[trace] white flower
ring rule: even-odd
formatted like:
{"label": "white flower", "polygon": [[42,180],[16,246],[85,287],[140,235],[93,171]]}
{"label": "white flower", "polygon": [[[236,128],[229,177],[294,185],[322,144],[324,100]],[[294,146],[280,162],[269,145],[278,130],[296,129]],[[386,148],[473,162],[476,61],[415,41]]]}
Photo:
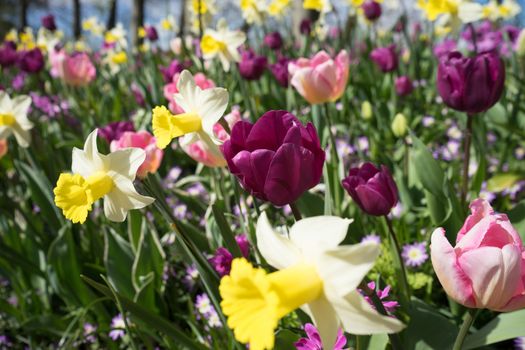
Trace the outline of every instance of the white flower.
{"label": "white flower", "polygon": [[13,133],[19,145],[24,148],[29,146],[31,139],[30,130],[34,127],[33,123],[28,120],[27,116],[29,108],[31,104],[31,98],[26,95],[15,96],[12,100],[10,97],[5,91],[0,91],[0,139],[5,139]]}
{"label": "white flower", "polygon": [[217,30],[210,29],[206,29],[200,43],[203,56],[207,60],[212,59],[215,57],[219,57],[224,70],[229,72],[230,62],[240,62],[240,55],[237,49],[246,41],[246,36],[244,32],[240,31],[233,31],[229,30],[225,19],[221,19],[218,23]]}
{"label": "white flower", "polygon": [[262,23],[264,18],[264,14],[267,10],[267,5],[259,0],[240,0],[240,6],[242,14],[248,24],[258,24]]}
{"label": "white flower", "polygon": [[107,155],[99,154],[97,147],[97,130],[94,130],[87,138],[83,150],[74,147],[72,158],[72,174],[66,173],[61,173],[54,191],[56,205],[61,208],[65,216],[73,222],[83,223],[96,200],[104,197],[104,213],[109,220],[117,222],[124,221],[129,210],[142,208],[152,203],[154,199],[140,194],[136,191],[133,184],[138,168],[144,161],[146,156],[145,151],[139,148],[129,148],[118,150]]}
{"label": "white flower", "polygon": [[372,267],[379,253],[379,246],[371,242],[354,245],[338,246],[345,237],[351,220],[328,216],[320,216],[300,220],[290,230],[289,238],[278,233],[271,226],[264,212],[258,220],[256,232],[258,248],[265,260],[280,271],[268,274],[262,269],[254,268],[244,259],[237,259],[233,261],[230,275],[223,278],[219,287],[222,298],[221,306],[228,319],[228,326],[234,329],[235,338],[242,342],[249,342],[252,350],[270,348],[274,347],[274,331],[280,318],[297,308],[301,307],[312,319],[319,331],[323,344],[327,344],[329,349],[335,342],[339,326],[351,334],[397,333],[405,327],[400,321],[392,317],[383,316],[373,309],[357,289],[362,280]]}
{"label": "white flower", "polygon": [[193,77],[189,71],[185,70],[181,74],[178,81],[177,86],[179,93],[174,95],[177,105],[183,109],[184,113],[176,115],[171,114],[164,106],[154,108],[152,120],[153,128],[153,133],[157,140],[157,146],[162,149],[168,145],[173,138],[184,136],[180,145],[185,146],[200,140],[204,142],[215,156],[222,157],[220,150],[217,145],[221,142],[215,138],[213,131],[213,126],[218,122],[225,112],[228,103],[229,95],[226,89],[222,88],[212,88],[203,90],[197,86]]}

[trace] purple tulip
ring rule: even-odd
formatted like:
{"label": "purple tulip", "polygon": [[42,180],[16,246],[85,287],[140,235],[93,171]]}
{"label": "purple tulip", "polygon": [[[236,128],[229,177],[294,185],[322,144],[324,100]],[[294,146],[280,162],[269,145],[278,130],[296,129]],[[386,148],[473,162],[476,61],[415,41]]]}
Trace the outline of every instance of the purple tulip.
{"label": "purple tulip", "polygon": [[[233,259],[233,255],[226,248],[220,247],[216,251],[213,257],[210,258],[209,261],[221,278],[222,277],[229,274],[231,269],[231,264]],[[235,239],[240,249],[242,254],[245,258],[249,258],[249,253],[250,245],[245,234],[235,236]]]}
{"label": "purple tulip", "polygon": [[437,89],[445,104],[456,110],[472,114],[479,113],[485,111],[494,105],[500,98],[503,90],[505,78],[505,68],[502,60],[495,52],[488,52],[477,55],[474,57],[464,57],[460,52],[452,52],[447,55],[441,57],[438,68],[437,81]]}
{"label": "purple tulip", "polygon": [[300,33],[306,36],[309,36],[312,30],[312,22],[310,19],[306,18],[300,22],[300,28],[299,26],[300,32]]}
{"label": "purple tulip", "polygon": [[397,77],[395,80],[395,87],[396,93],[400,96],[406,96],[410,94],[413,90],[413,84],[409,77],[405,76],[400,76],[402,77]]}
{"label": "purple tulip", "polygon": [[50,14],[43,16],[41,19],[41,23],[43,27],[51,31],[55,31],[57,28],[55,23],[55,19],[53,15],[51,14]]}
{"label": "purple tulip", "polygon": [[44,66],[44,58],[40,49],[35,47],[34,49],[27,51],[22,52],[19,58],[18,63],[20,69],[25,72],[30,73],[35,73],[40,71]]}
{"label": "purple tulip", "polygon": [[283,43],[282,37],[281,36],[279,32],[274,32],[267,34],[264,38],[264,44],[273,50],[278,50],[282,47]]}
{"label": "purple tulip", "polygon": [[398,65],[398,61],[395,44],[394,46],[393,44],[387,47],[376,48],[371,52],[370,57],[375,63],[382,72],[389,72],[394,71]]}
{"label": "purple tulip", "polygon": [[398,202],[397,187],[387,167],[383,165],[379,169],[371,163],[367,162],[360,167],[350,169],[349,174],[346,178],[342,180],[342,184],[345,189],[362,210],[369,215],[378,216],[387,215]]}
{"label": "purple tulip", "polygon": [[363,3],[362,7],[365,17],[370,21],[374,21],[378,19],[381,16],[382,12],[381,5],[377,2],[373,0],[368,0]]}
{"label": "purple tulip", "polygon": [[8,41],[4,43],[0,49],[0,66],[6,68],[16,63],[18,59],[18,54],[16,49],[16,45],[14,42]]}
{"label": "purple tulip", "polygon": [[267,61],[266,57],[257,55],[251,50],[247,50],[242,52],[241,57],[241,61],[239,64],[239,69],[240,75],[244,78],[248,80],[258,80],[262,75],[267,66]]}
{"label": "purple tulip", "polygon": [[130,121],[119,121],[115,122],[112,122],[104,127],[98,129],[98,135],[106,140],[109,145],[113,140],[117,140],[121,137],[124,132],[131,131],[135,131],[134,124]]}
{"label": "purple tulip", "polygon": [[253,124],[245,121],[239,121],[233,127],[230,139],[223,144],[222,150],[230,170],[239,180],[244,188],[253,195],[263,200],[267,200],[277,206],[281,206],[292,203],[298,199],[302,193],[318,184],[321,178],[325,155],[320,143],[315,127],[309,122],[306,127],[291,113],[281,110],[267,112]]}
{"label": "purple tulip", "polygon": [[282,57],[278,59],[278,61],[274,64],[270,65],[270,70],[277,81],[282,87],[288,87],[290,78],[289,75],[288,64],[291,60],[285,57]]}
{"label": "purple tulip", "polygon": [[146,37],[148,40],[153,42],[158,40],[158,34],[156,28],[153,26],[147,25],[149,26],[145,26]]}
{"label": "purple tulip", "polygon": [[455,40],[451,39],[446,39],[440,43],[435,45],[433,49],[433,52],[435,56],[439,58],[444,55],[446,55],[451,52],[456,50],[457,48],[457,44]]}
{"label": "purple tulip", "polygon": [[181,73],[185,68],[187,68],[185,64],[182,63],[176,59],[175,59],[170,62],[169,66],[165,67],[161,67],[159,68],[161,72],[166,83],[171,83],[174,75],[177,73]]}

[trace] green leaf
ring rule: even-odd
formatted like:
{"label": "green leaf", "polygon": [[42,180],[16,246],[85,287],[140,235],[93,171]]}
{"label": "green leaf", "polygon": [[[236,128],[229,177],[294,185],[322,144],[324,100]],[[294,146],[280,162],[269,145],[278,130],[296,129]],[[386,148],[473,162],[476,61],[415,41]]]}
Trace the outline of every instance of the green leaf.
{"label": "green leaf", "polygon": [[518,181],[523,177],[519,175],[511,173],[501,173],[493,176],[487,182],[487,190],[493,192],[500,192],[504,190],[513,186]]}
{"label": "green leaf", "polygon": [[375,334],[370,337],[370,339],[368,345],[366,349],[369,350],[385,350],[386,347],[389,341],[388,335],[386,334]]}
{"label": "green leaf", "polygon": [[218,226],[226,247],[231,253],[235,257],[242,257],[242,253],[239,246],[235,240],[235,236],[230,227],[223,213],[224,210],[219,207],[218,203],[214,203],[212,206],[212,211],[216,222]]}
{"label": "green leaf", "polygon": [[423,350],[446,349],[451,349],[456,337],[458,330],[457,326],[451,321],[442,315],[436,310],[429,305],[418,299],[412,298],[412,308],[410,314],[410,322],[402,335],[407,345],[405,349]]}
{"label": "green leaf", "polygon": [[134,256],[131,245],[110,228],[105,234],[104,264],[106,268],[108,280],[116,291],[125,296],[131,299],[135,294],[135,290],[133,286],[130,266],[133,266]]}
{"label": "green leaf", "polygon": [[134,252],[138,251],[138,246],[141,234],[141,231],[145,229],[144,224],[143,218],[143,214],[138,210],[132,210],[127,214],[129,215],[128,224],[128,229],[129,241]]}
{"label": "green leaf", "polygon": [[294,344],[300,337],[296,334],[289,330],[284,329],[284,330],[279,331],[276,335],[274,348],[276,349],[283,350],[295,350],[296,348]]}
{"label": "green leaf", "polygon": [[464,346],[464,350],[472,349],[510,339],[518,337],[525,336],[525,309],[513,312],[500,314],[486,325],[476,332],[468,336],[465,341]]}
{"label": "green leaf", "polygon": [[511,210],[508,212],[508,216],[510,221],[517,231],[521,236],[521,237],[525,242],[525,200],[524,200],[519,203]]}
{"label": "green leaf", "polygon": [[[163,333],[167,336],[171,338],[179,344],[189,349],[202,350],[208,349],[203,345],[192,339],[187,336],[186,333],[177,326],[164,318],[151,312],[146,308],[143,307],[116,292],[116,294],[123,308],[129,312],[134,316],[138,318],[158,331]],[[88,284],[104,295],[114,300],[115,300],[115,297],[109,288],[82,275],[82,279]]]}
{"label": "green leaf", "polygon": [[307,191],[300,197],[296,203],[301,213],[304,217],[309,217],[323,215],[324,213],[324,199],[321,195]]}
{"label": "green leaf", "polygon": [[445,176],[443,170],[427,148],[415,135],[412,135],[413,145],[414,149],[412,153],[412,160],[418,180],[425,189],[437,197],[441,197],[445,196],[444,189]]}
{"label": "green leaf", "polygon": [[143,230],[141,234],[140,240],[138,245],[139,249],[132,266],[132,281],[135,291],[139,291],[143,284],[147,275],[153,272],[155,279],[154,285],[156,290],[159,290],[162,283],[161,280],[164,266],[165,254],[160,243],[157,238],[154,230]]}

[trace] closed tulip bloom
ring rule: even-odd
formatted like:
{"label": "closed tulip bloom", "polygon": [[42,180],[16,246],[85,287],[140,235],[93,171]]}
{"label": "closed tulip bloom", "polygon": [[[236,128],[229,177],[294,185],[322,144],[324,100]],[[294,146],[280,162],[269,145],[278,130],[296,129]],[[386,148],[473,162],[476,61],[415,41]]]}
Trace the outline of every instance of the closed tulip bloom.
{"label": "closed tulip bloom", "polygon": [[267,65],[267,57],[257,55],[250,49],[242,52],[241,56],[241,60],[238,66],[239,68],[240,75],[244,78],[248,80],[258,80],[262,75],[266,69]]}
{"label": "closed tulip bloom", "polygon": [[130,131],[134,132],[135,130],[133,123],[130,121],[119,121],[115,122],[112,122],[107,125],[103,127],[98,129],[98,133],[100,137],[104,138],[109,144],[114,140],[119,140],[123,133]]}
{"label": "closed tulip bloom", "polygon": [[158,40],[158,33],[155,27],[150,25],[149,26],[145,26],[145,35],[147,39],[153,42]]}
{"label": "closed tulip bloom", "polygon": [[7,40],[0,48],[0,66],[4,67],[9,67],[16,63],[18,59],[18,53],[16,49],[16,45],[14,42],[8,41]]}
{"label": "closed tulip bloom", "polygon": [[38,72],[43,69],[44,65],[44,58],[40,49],[35,47],[34,49],[27,51],[22,52],[19,57],[18,64],[19,68],[23,71],[27,73],[34,73]]}
{"label": "closed tulip bloom", "polygon": [[375,63],[381,71],[385,73],[393,71],[397,69],[398,63],[398,59],[396,51],[395,45],[391,45],[387,47],[376,48],[370,53],[370,57]]}
{"label": "closed tulip bloom", "polygon": [[467,218],[456,239],[456,244],[453,248],[446,238],[444,228],[438,228],[433,232],[431,240],[431,258],[434,269],[446,293],[460,304],[472,308],[486,308],[491,310],[504,312],[517,310],[525,307],[525,251],[520,237],[505,214],[496,213],[485,199],[477,199],[470,204],[471,215]]}
{"label": "closed tulip bloom", "polygon": [[472,114],[479,113],[485,111],[494,105],[500,98],[503,90],[505,78],[505,68],[502,60],[495,52],[488,52],[477,55],[473,57],[464,57],[460,52],[452,52],[441,57],[438,68],[437,83],[437,89],[445,104],[456,110]]}
{"label": "closed tulip bloom", "polygon": [[51,31],[55,31],[57,29],[54,16],[51,14],[50,14],[43,16],[41,19],[41,23],[43,27]]}
{"label": "closed tulip bloom", "polygon": [[267,34],[264,38],[264,44],[268,47],[273,50],[278,50],[282,47],[283,43],[282,37],[281,36],[279,32],[274,32]]}
{"label": "closed tulip bloom", "polygon": [[72,55],[66,55],[61,61],[59,68],[59,76],[63,79],[66,84],[73,86],[83,86],[88,84],[96,78],[96,69],[89,57],[86,53],[77,53]]}
{"label": "closed tulip bloom", "polygon": [[382,165],[380,169],[375,166],[371,163],[367,162],[360,167],[350,169],[349,174],[346,178],[342,180],[342,184],[345,189],[352,198],[365,213],[375,216],[381,216],[386,215],[390,212],[392,208],[396,206],[398,199],[397,187],[387,167]]}
{"label": "closed tulip bloom", "polygon": [[288,112],[280,110],[267,112],[254,124],[244,121],[237,122],[232,130],[230,139],[223,144],[222,149],[230,170],[240,181],[243,187],[252,194],[260,199],[268,201],[277,206],[282,206],[294,202],[306,191],[319,183],[325,158],[325,154],[321,146],[315,127],[309,122],[305,128],[295,116]]}
{"label": "closed tulip bloom", "polygon": [[373,0],[368,0],[363,3],[362,8],[364,14],[366,18],[370,21],[374,21],[378,19],[381,16],[382,12],[381,5],[377,2]]}
{"label": "closed tulip bloom", "polygon": [[397,77],[395,80],[395,87],[396,93],[400,96],[406,96],[410,94],[412,92],[414,87],[412,82],[409,77],[405,76],[400,76],[402,77]]}
{"label": "closed tulip bloom", "polygon": [[325,51],[318,52],[315,56],[310,59],[306,58],[300,58],[294,62],[290,63],[288,67],[291,78],[291,83],[304,98],[311,104],[316,104],[335,101],[341,97],[345,89],[348,80],[349,72],[349,57],[346,51],[342,50],[333,60]]}
{"label": "closed tulip bloom", "polygon": [[137,171],[137,175],[139,178],[143,178],[149,173],[155,173],[159,167],[163,157],[163,151],[156,146],[156,139],[148,132],[143,130],[143,131],[136,132],[130,131],[124,132],[118,140],[113,140],[110,145],[111,152],[114,152],[120,149],[124,149],[132,147],[143,149],[146,155],[144,160]]}
{"label": "closed tulip bloom", "polygon": [[288,66],[290,61],[291,60],[285,57],[280,57],[275,64],[271,64],[270,66],[270,70],[275,78],[279,85],[283,87],[288,87],[289,85],[290,76],[288,70]]}

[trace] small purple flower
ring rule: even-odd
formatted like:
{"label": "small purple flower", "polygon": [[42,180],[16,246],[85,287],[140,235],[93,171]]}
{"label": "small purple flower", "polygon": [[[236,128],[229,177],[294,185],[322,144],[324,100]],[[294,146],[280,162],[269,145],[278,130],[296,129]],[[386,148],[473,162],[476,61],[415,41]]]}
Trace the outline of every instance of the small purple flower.
{"label": "small purple flower", "polygon": [[186,205],[181,203],[181,204],[176,205],[173,209],[173,214],[177,219],[182,220],[186,218],[188,213],[187,207]]}
{"label": "small purple flower", "polygon": [[246,234],[240,234],[235,236],[235,239],[244,257],[248,258],[250,250],[250,242],[249,242],[247,237]]}
{"label": "small purple flower", "polygon": [[21,72],[15,76],[12,81],[11,84],[14,90],[17,91],[21,90],[24,86],[27,75],[25,72]]}
{"label": "small purple flower", "polygon": [[186,274],[184,277],[183,281],[186,286],[190,289],[194,286],[199,277],[199,273],[195,265],[192,264],[186,268]]}
{"label": "small purple flower", "polygon": [[368,234],[370,235],[366,235],[361,239],[361,243],[370,242],[372,242],[378,244],[378,245],[381,244],[381,240],[379,236],[375,234]]}
{"label": "small purple flower", "polygon": [[207,315],[213,308],[213,307],[209,298],[207,294],[203,293],[196,296],[195,307],[200,314],[203,315]]}
{"label": "small purple flower", "polygon": [[6,335],[0,335],[0,345],[2,349],[3,349],[7,348],[12,347],[13,344],[12,343]]}
{"label": "small purple flower", "polygon": [[[307,337],[300,339],[296,342],[294,344],[297,350],[329,350],[325,346],[324,348],[318,331],[313,324],[307,323],[304,327]],[[347,342],[341,329],[339,328],[335,344],[334,345],[333,350],[343,350]]]}
{"label": "small purple flower", "polygon": [[96,336],[97,326],[93,325],[89,323],[84,323],[83,327],[84,333],[83,331],[84,338],[86,343],[92,343],[96,342]]}
{"label": "small purple flower", "polygon": [[[233,255],[224,247],[219,247],[216,251],[213,257],[209,259],[210,264],[212,265],[221,278],[222,277],[229,274],[231,269],[231,264],[233,259]],[[249,255],[250,245],[245,234],[236,235],[235,239],[241,251],[242,255],[247,259]]]}
{"label": "small purple flower", "polygon": [[428,260],[428,255],[426,249],[426,242],[416,242],[416,243],[404,245],[402,251],[402,255],[405,265],[411,267],[419,267]]}
{"label": "small purple flower", "polygon": [[[391,285],[388,285],[382,290],[378,288],[376,291],[376,285],[374,281],[372,281],[367,284],[368,288],[375,292],[381,301],[385,309],[389,313],[393,313],[398,306],[399,308],[399,303],[396,301],[382,301],[388,297],[391,289]],[[375,306],[371,298],[367,295],[361,290],[360,291],[364,298],[375,310]]]}
{"label": "small purple flower", "polygon": [[123,133],[127,131],[135,131],[134,124],[130,121],[118,121],[116,122],[112,122],[107,125],[103,127],[98,129],[98,135],[106,140],[108,144],[112,142],[111,141],[120,139]]}
{"label": "small purple flower", "polygon": [[525,350],[525,337],[519,337],[514,339],[514,346],[516,350]]}
{"label": "small purple flower", "polygon": [[109,334],[109,337],[114,341],[115,341],[125,336],[125,322],[123,316],[119,314],[113,318],[111,324],[111,329],[112,329]]}

